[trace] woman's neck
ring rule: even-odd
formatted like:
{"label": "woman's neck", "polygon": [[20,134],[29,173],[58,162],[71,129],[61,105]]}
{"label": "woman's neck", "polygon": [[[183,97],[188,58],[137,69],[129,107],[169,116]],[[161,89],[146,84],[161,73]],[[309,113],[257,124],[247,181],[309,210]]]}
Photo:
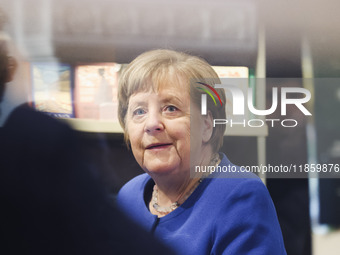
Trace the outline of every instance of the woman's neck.
{"label": "woman's neck", "polygon": [[190,178],[190,173],[188,173],[187,176],[181,176],[181,178],[176,178],[177,180],[163,179],[154,179],[156,188],[157,188],[158,192],[158,200],[159,204],[166,206],[171,204],[177,202],[183,198],[187,192],[189,192],[192,187],[198,182],[200,178],[198,177],[194,178]]}

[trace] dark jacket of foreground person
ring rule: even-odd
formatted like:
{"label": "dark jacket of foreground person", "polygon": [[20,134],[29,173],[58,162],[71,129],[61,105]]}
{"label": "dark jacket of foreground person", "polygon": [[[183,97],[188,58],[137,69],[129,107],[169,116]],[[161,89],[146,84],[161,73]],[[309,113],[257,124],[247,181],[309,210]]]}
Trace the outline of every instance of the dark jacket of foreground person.
{"label": "dark jacket of foreground person", "polygon": [[111,200],[109,200],[96,177],[95,166],[81,153],[81,144],[75,132],[66,125],[41,113],[36,112],[26,107],[18,107],[10,116],[4,126],[0,128],[0,189],[1,203],[0,220],[1,238],[0,254],[130,254],[165,254],[169,251],[152,238],[130,222],[115,208]]}

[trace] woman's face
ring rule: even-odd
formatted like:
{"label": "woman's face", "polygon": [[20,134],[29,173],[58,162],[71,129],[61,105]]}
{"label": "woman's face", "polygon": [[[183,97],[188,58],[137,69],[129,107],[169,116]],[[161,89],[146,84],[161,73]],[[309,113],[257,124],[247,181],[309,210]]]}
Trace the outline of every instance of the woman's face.
{"label": "woman's face", "polygon": [[202,119],[197,107],[193,106],[190,110],[190,96],[188,91],[180,89],[176,86],[167,86],[157,92],[152,91],[148,92],[140,92],[135,94],[130,97],[127,115],[127,129],[133,153],[137,161],[142,168],[151,175],[156,174],[162,174],[177,173],[184,170],[190,170],[190,111],[191,109],[191,124],[198,123],[197,128],[193,135],[200,138],[195,141],[194,146],[195,150],[199,151],[202,141],[201,129],[199,123]]}

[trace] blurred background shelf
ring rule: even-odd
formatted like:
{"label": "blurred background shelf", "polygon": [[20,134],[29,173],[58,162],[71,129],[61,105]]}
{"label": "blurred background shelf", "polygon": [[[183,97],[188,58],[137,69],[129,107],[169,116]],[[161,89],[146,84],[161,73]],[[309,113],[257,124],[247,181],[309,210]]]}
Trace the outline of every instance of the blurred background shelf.
{"label": "blurred background shelf", "polygon": [[[60,119],[67,123],[74,129],[78,131],[84,132],[97,133],[123,133],[123,129],[121,127],[119,123],[112,121],[99,120],[87,119],[78,119],[68,118]],[[261,127],[247,127],[239,126],[227,127],[225,134],[225,136],[262,136],[264,137],[268,135],[268,127],[269,126],[265,125]]]}
{"label": "blurred background shelf", "polygon": [[74,129],[78,131],[84,132],[97,133],[123,133],[123,130],[118,122],[101,120],[87,119],[65,119],[61,119],[61,120],[67,123]]}

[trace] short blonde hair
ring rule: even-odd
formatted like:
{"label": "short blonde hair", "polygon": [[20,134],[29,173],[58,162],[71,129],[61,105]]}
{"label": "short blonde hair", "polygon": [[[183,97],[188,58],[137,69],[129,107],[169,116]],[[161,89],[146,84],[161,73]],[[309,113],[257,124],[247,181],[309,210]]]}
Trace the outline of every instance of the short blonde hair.
{"label": "short blonde hair", "polygon": [[[157,91],[161,88],[162,84],[168,84],[169,79],[181,79],[183,84],[187,84],[187,88],[190,94],[190,100],[200,108],[202,90],[197,87],[203,88],[204,86],[193,81],[198,81],[212,86],[221,82],[218,76],[211,66],[204,60],[198,57],[189,55],[188,54],[171,50],[160,49],[146,52],[140,55],[129,64],[123,72],[119,80],[118,99],[119,103],[118,110],[118,117],[125,134],[125,140],[128,145],[129,139],[126,127],[126,116],[129,104],[130,96],[139,92],[152,90]],[[221,99],[223,105],[218,104],[216,107],[213,101],[208,96],[207,105],[207,109],[211,112],[214,119],[226,119],[225,105],[226,99],[224,89],[216,89]],[[223,144],[223,137],[225,130],[225,125],[218,125],[214,128],[210,143],[214,152],[217,152]],[[195,86],[190,85],[194,82]]]}

